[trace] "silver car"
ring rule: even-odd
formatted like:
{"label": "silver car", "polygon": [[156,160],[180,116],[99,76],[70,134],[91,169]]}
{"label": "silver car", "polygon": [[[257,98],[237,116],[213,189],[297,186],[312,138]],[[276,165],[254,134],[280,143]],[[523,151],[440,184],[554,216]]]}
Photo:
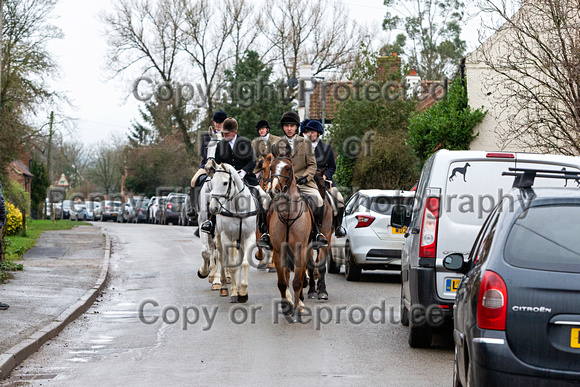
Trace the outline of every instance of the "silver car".
{"label": "silver car", "polygon": [[345,212],[342,224],[347,233],[346,238],[333,239],[332,243],[333,253],[328,260],[328,271],[332,273],[339,273],[341,264],[345,263],[345,275],[347,280],[354,281],[359,280],[362,270],[391,269],[400,270],[401,262],[401,251],[405,238],[406,228],[395,228],[390,225],[392,209],[396,205],[403,205],[410,215],[415,193],[410,191],[370,189],[372,190],[360,190],[353,195],[346,204]]}

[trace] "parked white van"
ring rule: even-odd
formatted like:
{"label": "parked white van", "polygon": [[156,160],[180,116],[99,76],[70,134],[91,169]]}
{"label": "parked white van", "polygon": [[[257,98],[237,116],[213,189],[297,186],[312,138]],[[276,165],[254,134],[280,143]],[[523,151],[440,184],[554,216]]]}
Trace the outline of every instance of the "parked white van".
{"label": "parked white van", "polygon": [[[510,168],[529,168],[560,171],[564,168],[571,171],[580,171],[580,157],[522,153],[474,151],[458,151],[440,150],[430,157],[422,169],[412,213],[402,252],[401,272],[402,278],[401,305],[401,323],[409,326],[409,343],[411,347],[430,347],[433,328],[444,325],[452,319],[455,293],[463,275],[447,271],[443,266],[443,258],[452,253],[460,253],[467,257],[484,221],[502,197],[507,196],[514,182],[514,177],[501,175]],[[568,186],[580,186],[580,181],[572,179],[567,180],[549,179],[536,180],[538,185],[555,187]],[[513,206],[526,206],[526,198],[522,198]],[[397,220],[393,226],[398,227]]]}

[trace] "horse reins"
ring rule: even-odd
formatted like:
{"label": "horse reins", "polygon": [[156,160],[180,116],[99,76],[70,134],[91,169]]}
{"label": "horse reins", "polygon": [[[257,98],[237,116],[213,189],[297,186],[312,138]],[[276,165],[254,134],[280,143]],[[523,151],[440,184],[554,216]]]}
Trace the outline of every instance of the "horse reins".
{"label": "horse reins", "polygon": [[[286,203],[290,207],[292,203],[296,203],[300,202],[300,209],[297,216],[294,218],[290,219],[290,208],[288,208],[286,217],[283,217],[280,211],[279,207],[279,203],[275,203],[275,210],[279,219],[286,227],[286,241],[289,241],[289,230],[292,225],[303,215],[304,211],[304,201],[301,197],[297,200],[292,200],[288,199]],[[282,177],[286,179],[286,183],[282,188],[282,192],[286,194],[294,176],[293,168],[290,169],[290,175],[275,174],[271,175],[270,179],[272,180],[276,177]],[[279,156],[272,161],[275,161],[281,159],[292,161],[289,157]]]}

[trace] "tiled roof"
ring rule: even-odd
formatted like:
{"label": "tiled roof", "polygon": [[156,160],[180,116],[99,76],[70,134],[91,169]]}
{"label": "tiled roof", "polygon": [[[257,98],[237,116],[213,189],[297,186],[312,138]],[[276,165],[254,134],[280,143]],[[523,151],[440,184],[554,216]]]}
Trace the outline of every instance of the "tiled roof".
{"label": "tiled roof", "polygon": [[26,176],[30,177],[34,177],[34,176],[24,164],[18,160],[13,160],[10,165],[17,174]]}
{"label": "tiled roof", "polygon": [[[349,81],[341,81],[339,82],[327,82],[325,92],[326,96],[325,105],[325,120],[330,120],[334,119],[343,101],[348,89],[352,94],[353,84]],[[421,81],[422,94],[418,98],[419,102],[417,110],[422,111],[427,109],[439,101],[443,95],[444,89],[442,81]],[[314,119],[321,120],[322,116],[322,102],[321,98],[322,90],[322,83],[316,83],[314,92],[310,95],[309,114],[309,119]]]}

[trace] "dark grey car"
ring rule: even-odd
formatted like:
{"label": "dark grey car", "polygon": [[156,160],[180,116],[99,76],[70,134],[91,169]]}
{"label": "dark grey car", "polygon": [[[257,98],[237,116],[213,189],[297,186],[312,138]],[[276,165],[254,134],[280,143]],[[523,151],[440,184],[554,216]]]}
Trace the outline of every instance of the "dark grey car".
{"label": "dark grey car", "polygon": [[533,188],[524,186],[511,191],[486,220],[465,263],[462,254],[450,254],[443,261],[447,269],[466,274],[458,286],[454,312],[454,339],[455,345],[454,386],[505,386],[509,385],[558,386],[580,383],[580,265],[580,188]]}

